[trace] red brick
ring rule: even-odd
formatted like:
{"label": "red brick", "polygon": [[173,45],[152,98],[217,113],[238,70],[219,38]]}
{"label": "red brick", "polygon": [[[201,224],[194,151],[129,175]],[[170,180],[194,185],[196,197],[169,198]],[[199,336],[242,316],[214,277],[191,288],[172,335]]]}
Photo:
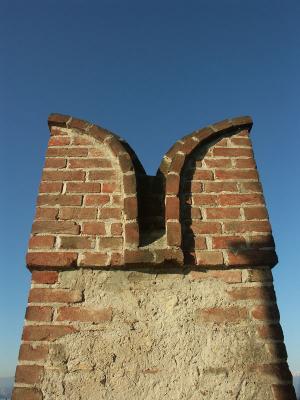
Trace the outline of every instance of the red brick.
{"label": "red brick", "polygon": [[247,308],[237,307],[230,307],[226,308],[219,308],[197,309],[197,317],[200,322],[205,322],[218,324],[227,323],[234,323],[248,318],[248,313]]}
{"label": "red brick", "polygon": [[226,169],[228,170],[216,170],[215,173],[215,177],[216,179],[225,180],[241,180],[258,179],[258,176],[256,170],[244,170],[230,169],[232,170]]}
{"label": "red brick", "polygon": [[62,206],[80,206],[82,203],[82,196],[80,195],[41,195],[38,197],[37,204],[39,206],[48,205],[53,206],[57,205]]}
{"label": "red brick", "polygon": [[64,207],[59,210],[59,218],[63,220],[70,220],[74,219],[79,220],[85,220],[96,219],[97,215],[97,208],[88,208],[80,207],[74,208],[68,207]]}
{"label": "red brick", "polygon": [[209,270],[205,271],[193,271],[190,273],[192,281],[193,280],[204,280],[213,278],[214,279],[218,279],[223,281],[227,283],[240,283],[242,280],[242,275],[241,271],[237,270],[234,271],[230,270]]}
{"label": "red brick", "polygon": [[204,186],[204,191],[207,192],[213,192],[217,193],[224,192],[238,192],[238,188],[236,183],[232,182],[206,182]]}
{"label": "red brick", "polygon": [[194,195],[193,196],[193,205],[197,206],[208,205],[217,205],[217,200],[218,200],[217,196],[213,195],[203,194],[196,194]]}
{"label": "red brick", "polygon": [[39,390],[34,388],[16,387],[13,390],[12,396],[12,400],[42,400],[43,396],[42,397],[42,392]]}
{"label": "red brick", "polygon": [[245,238],[241,236],[219,236],[217,237],[212,237],[212,247],[215,249],[225,249],[234,248],[234,249],[245,246],[246,244]]}
{"label": "red brick", "polygon": [[266,234],[268,235],[253,235],[248,238],[249,243],[249,247],[254,248],[274,248],[275,246],[273,236],[270,234]]}
{"label": "red brick", "polygon": [[104,193],[111,193],[120,191],[120,184],[119,184],[115,182],[106,182],[101,185],[101,192]]}
{"label": "red brick", "polygon": [[205,222],[201,221],[193,220],[191,225],[190,227],[193,231],[194,234],[209,234],[220,233],[221,231],[221,224],[218,222]]}
{"label": "red brick", "polygon": [[248,279],[246,279],[250,282],[272,282],[273,280],[272,273],[269,267],[265,269],[252,269],[248,270]]}
{"label": "red brick", "polygon": [[124,175],[123,178],[123,188],[125,193],[128,194],[132,194],[136,193],[136,181],[135,174],[132,174],[128,175]]}
{"label": "red brick", "polygon": [[35,220],[55,220],[58,213],[58,209],[56,208],[48,208],[42,207],[44,208],[37,207],[36,210]]}
{"label": "red brick", "polygon": [[232,164],[231,159],[225,159],[227,158],[221,159],[211,159],[205,158],[204,161],[207,167],[210,168],[231,168],[232,166]]}
{"label": "red brick", "polygon": [[48,146],[60,146],[69,145],[70,143],[70,138],[66,136],[52,136],[49,141],[48,144]]}
{"label": "red brick", "polygon": [[106,194],[101,194],[99,195],[86,195],[85,198],[85,205],[88,206],[102,206],[110,201],[110,196]]}
{"label": "red brick", "polygon": [[262,193],[262,187],[260,183],[261,182],[241,182],[240,185],[242,194],[243,193]]}
{"label": "red brick", "polygon": [[83,181],[85,177],[85,172],[81,171],[66,171],[68,170],[60,171],[51,171],[45,170],[43,173],[42,177],[42,181]]}
{"label": "red brick", "polygon": [[123,231],[123,224],[121,223],[112,223],[111,226],[111,234],[115,236],[119,236],[122,235]]}
{"label": "red brick", "polygon": [[124,210],[127,219],[136,219],[138,214],[138,210],[137,197],[135,196],[133,197],[125,197],[124,200]]}
{"label": "red brick", "polygon": [[284,343],[278,342],[269,342],[271,343],[267,343],[266,346],[268,352],[273,359],[278,360],[282,360],[286,361],[287,359],[287,352]]}
{"label": "red brick", "polygon": [[26,361],[45,361],[47,357],[49,351],[49,347],[47,345],[27,344],[22,344],[20,348],[19,355],[19,360]]}
{"label": "red brick", "polygon": [[198,180],[202,181],[203,180],[213,180],[213,175],[212,171],[206,170],[195,170],[194,174],[193,175],[193,181]]}
{"label": "red brick", "polygon": [[242,204],[249,205],[257,205],[264,205],[264,201],[263,197],[259,194],[220,194],[218,197],[218,201],[221,206],[238,205],[244,205]]}
{"label": "red brick", "polygon": [[33,302],[36,303],[76,303],[82,301],[82,293],[80,290],[76,290],[47,288],[31,288],[29,296],[29,303]]}
{"label": "red brick", "polygon": [[279,320],[279,313],[277,305],[265,306],[267,305],[259,305],[252,309],[251,315],[252,314],[253,319],[268,321]]}
{"label": "red brick", "polygon": [[[73,145],[80,145],[78,146],[85,145],[93,145],[91,138],[84,136],[75,136],[73,139]],[[88,149],[90,156],[90,150],[92,149]]]}
{"label": "red brick", "polygon": [[67,163],[67,159],[61,158],[46,158],[45,161],[44,168],[53,168],[58,169],[65,168]]}
{"label": "red brick", "polygon": [[117,249],[121,248],[123,244],[123,240],[122,238],[110,237],[101,237],[100,239],[100,243],[99,245],[100,251],[106,249]]}
{"label": "red brick", "polygon": [[40,184],[39,191],[41,193],[61,193],[63,185],[59,182],[43,182]]}
{"label": "red brick", "polygon": [[143,265],[141,264],[147,263],[153,263],[154,259],[154,255],[148,250],[144,250],[138,249],[140,250],[125,250],[124,259],[125,257],[125,263],[128,264],[135,264],[137,263]]}
{"label": "red brick", "polygon": [[139,235],[138,224],[135,222],[131,223],[126,223],[124,227],[125,229],[125,240],[126,244],[134,244],[132,245],[138,244],[139,239]]}
{"label": "red brick", "polygon": [[84,224],[83,222],[82,232],[83,234],[96,235],[106,235],[105,224],[104,222],[85,222]]}
{"label": "red brick", "polygon": [[262,364],[258,365],[254,365],[251,369],[257,372],[258,376],[262,377],[266,375],[269,376],[274,377],[279,380],[282,381],[292,381],[292,376],[287,364],[287,363],[284,362],[282,363]]}
{"label": "red brick", "polygon": [[88,156],[91,157],[101,157],[105,156],[105,151],[104,153],[103,149],[97,148],[89,148],[88,152]]}
{"label": "red brick", "polygon": [[108,168],[112,167],[111,161],[107,159],[93,158],[88,159],[86,158],[79,159],[81,158],[77,159],[71,159],[69,160],[69,164],[70,168]]}
{"label": "red brick", "polygon": [[257,329],[258,336],[263,339],[270,339],[279,340],[283,340],[283,334],[281,326],[278,324],[267,324],[269,325],[258,326]]}
{"label": "red brick", "polygon": [[206,215],[207,219],[239,219],[240,217],[240,209],[238,208],[207,208],[206,211]]}
{"label": "red brick", "polygon": [[188,214],[188,219],[192,218],[193,219],[202,219],[202,213],[200,208],[198,207],[191,207],[189,211],[191,215],[189,216]]}
{"label": "red brick", "polygon": [[245,148],[224,148],[218,147],[220,148],[214,148],[213,150],[213,154],[214,156],[225,157],[252,157],[253,155],[253,153],[251,149]]}
{"label": "red brick", "polygon": [[75,223],[76,222],[66,221],[35,221],[32,226],[32,233],[54,233],[75,234],[79,234],[80,230],[80,226]]}
{"label": "red brick", "polygon": [[272,387],[273,397],[274,395],[274,400],[297,400],[294,386],[291,384],[273,384]]}
{"label": "red brick", "polygon": [[166,183],[166,194],[173,194],[177,195],[179,192],[179,187],[180,179],[179,175],[175,174],[170,174],[167,176]]}
{"label": "red brick", "polygon": [[179,222],[167,222],[167,244],[171,246],[180,246],[181,244],[181,226]]}
{"label": "red brick", "polygon": [[215,266],[219,265],[217,266],[223,265],[223,256],[221,251],[196,251],[196,255],[197,265]]}
{"label": "red brick", "polygon": [[83,257],[80,261],[80,266],[84,266],[84,267],[88,266],[89,267],[100,266],[104,266],[108,265],[109,258],[107,253],[101,253],[98,252],[94,253],[85,253],[84,252]]}
{"label": "red brick", "polygon": [[93,241],[91,239],[84,237],[69,237],[63,236],[65,237],[61,237],[60,245],[59,247],[63,249],[90,249],[94,247]]}
{"label": "red brick", "polygon": [[77,332],[75,328],[71,326],[61,325],[63,326],[57,325],[37,325],[39,326],[33,325],[25,326],[23,331],[22,340],[27,341],[53,341],[63,336]]}
{"label": "red brick", "polygon": [[89,322],[93,322],[95,323],[111,321],[112,319],[112,308],[102,308],[80,307],[63,307],[59,308],[58,312],[57,321],[72,321]]}
{"label": "red brick", "polygon": [[54,236],[50,236],[46,235],[48,236],[34,236],[30,238],[29,244],[29,248],[33,249],[36,248],[53,248],[54,244],[55,238]]}
{"label": "red brick", "polygon": [[122,210],[119,208],[102,208],[100,211],[100,219],[115,219],[120,220],[122,217]]}
{"label": "red brick", "polygon": [[237,266],[258,266],[262,265],[275,266],[278,261],[276,254],[273,250],[267,250],[245,249],[238,249],[238,251],[234,250],[233,252],[228,252],[228,265]]}
{"label": "red brick", "polygon": [[15,380],[17,383],[34,384],[41,382],[43,375],[44,368],[40,366],[34,365],[18,365],[16,369]]}
{"label": "red brick", "polygon": [[231,222],[224,222],[224,232],[228,232],[229,233],[233,232],[235,233],[239,233],[252,232],[250,233],[259,232],[270,232],[271,228],[269,222],[267,221],[233,221]]}
{"label": "red brick", "polygon": [[166,197],[166,212],[165,210],[166,215],[166,219],[178,219],[179,215],[179,205],[180,207],[179,198],[177,197]]}
{"label": "red brick", "polygon": [[71,183],[67,183],[66,190],[66,192],[71,193],[98,193],[101,191],[101,187],[99,183],[86,182],[82,183],[76,182],[69,182]]}
{"label": "red brick", "polygon": [[61,147],[57,148],[51,147],[47,150],[46,156],[49,157],[86,157],[88,154],[88,149],[86,148],[81,148],[75,147],[65,148]]}
{"label": "red brick", "polygon": [[54,271],[33,271],[32,274],[32,280],[34,283],[41,284],[53,284],[57,282],[58,280],[58,272]]}
{"label": "red brick", "polygon": [[196,250],[203,250],[207,248],[206,243],[206,239],[203,237],[194,237],[194,246]]}
{"label": "red brick", "polygon": [[116,173],[113,169],[110,169],[106,170],[101,170],[89,171],[88,174],[89,180],[97,180],[110,181],[116,179]]}
{"label": "red brick", "polygon": [[27,253],[26,260],[28,268],[32,268],[59,267],[63,267],[65,268],[70,267],[75,267],[77,259],[77,253],[69,252],[63,253],[65,252],[35,252],[33,253]]}
{"label": "red brick", "polygon": [[245,287],[231,289],[227,291],[227,292],[232,300],[254,300],[271,301],[275,301],[275,295],[273,287],[266,286],[260,287],[247,287],[243,286]]}
{"label": "red brick", "polygon": [[252,158],[236,159],[235,162],[235,167],[238,168],[242,168],[242,169],[246,168],[256,169],[256,165],[255,160],[251,157]]}
{"label": "red brick", "polygon": [[247,220],[260,219],[268,219],[268,215],[267,211],[265,207],[253,207],[249,208],[245,208],[244,211],[245,217]]}
{"label": "red brick", "polygon": [[233,137],[231,138],[230,139],[230,140],[233,145],[251,147],[251,143],[249,138],[246,137],[242,138]]}
{"label": "red brick", "polygon": [[28,306],[26,310],[26,312],[25,319],[29,321],[45,321],[50,322],[52,319],[53,312],[53,308],[52,307],[40,306],[42,307],[36,306]]}

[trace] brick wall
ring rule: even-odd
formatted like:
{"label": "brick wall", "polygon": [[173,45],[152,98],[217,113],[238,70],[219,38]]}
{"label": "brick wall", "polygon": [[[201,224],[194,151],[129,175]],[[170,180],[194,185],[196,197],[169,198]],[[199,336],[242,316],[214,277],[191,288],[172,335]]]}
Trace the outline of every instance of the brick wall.
{"label": "brick wall", "polygon": [[136,399],[230,399],[282,400],[295,399],[272,280],[271,269],[277,262],[271,230],[249,138],[252,121],[248,116],[224,121],[195,132],[178,141],[165,155],[156,176],[147,176],[135,153],[126,142],[110,132],[84,121],[56,114],[49,117],[50,137],[26,262],[33,275],[17,369],[13,399]]}

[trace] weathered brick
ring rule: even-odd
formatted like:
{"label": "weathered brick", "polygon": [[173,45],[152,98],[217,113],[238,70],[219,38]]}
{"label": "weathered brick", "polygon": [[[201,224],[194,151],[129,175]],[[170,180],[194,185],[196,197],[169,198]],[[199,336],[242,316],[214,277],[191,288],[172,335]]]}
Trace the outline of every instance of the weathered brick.
{"label": "weathered brick", "polygon": [[275,266],[278,261],[276,253],[272,250],[243,249],[235,250],[233,251],[228,251],[228,264],[234,266],[240,265],[241,266],[245,265],[254,266],[266,265],[271,266]]}
{"label": "weathered brick", "polygon": [[206,211],[206,218],[209,219],[239,219],[240,217],[240,209],[238,208],[207,208]]}
{"label": "weathered brick", "polygon": [[250,282],[272,282],[273,280],[272,273],[269,267],[265,269],[252,269],[248,270],[248,276],[247,280]]}
{"label": "weathered brick", "polygon": [[223,281],[227,283],[238,283],[242,282],[242,275],[241,271],[237,270],[232,271],[232,270],[208,270],[204,271],[191,271],[190,275],[192,280],[199,280],[214,279],[218,279]]}
{"label": "weathered brick", "polygon": [[208,180],[213,180],[213,175],[212,171],[206,170],[195,170],[194,174],[193,175],[193,179],[194,181],[201,180],[199,181]]}
{"label": "weathered brick", "polygon": [[106,249],[113,249],[113,250],[121,248],[123,244],[123,240],[122,238],[112,237],[101,237],[100,239],[100,243],[99,245],[100,251]]}
{"label": "weathered brick", "polygon": [[83,234],[96,235],[104,235],[106,234],[105,223],[103,222],[84,222],[82,226],[82,232]]}
{"label": "weathered brick", "polygon": [[279,313],[277,305],[265,306],[267,305],[257,305],[257,306],[253,308],[251,314],[254,319],[268,321],[279,320]]}
{"label": "weathered brick", "polygon": [[89,322],[93,322],[95,323],[111,321],[112,319],[112,308],[103,308],[81,307],[61,307],[58,311],[57,321],[72,321]]}
{"label": "weathered brick", "polygon": [[208,182],[204,184],[204,191],[207,192],[221,193],[222,192],[238,192],[237,184],[233,182]]}
{"label": "weathered brick", "polygon": [[40,382],[42,380],[44,368],[42,366],[32,365],[18,365],[16,369],[15,380],[17,383],[32,384],[36,384]]}
{"label": "weathered brick", "polygon": [[18,387],[15,387],[13,390],[12,396],[12,400],[42,400],[43,398],[42,392],[38,389],[34,388]]}
{"label": "weathered brick", "polygon": [[27,265],[29,269],[34,268],[39,268],[39,269],[47,267],[52,268],[58,267],[69,268],[76,266],[77,258],[77,253],[69,252],[33,252],[35,253],[29,252],[31,253],[27,253],[26,259]]}
{"label": "weathered brick", "polygon": [[217,159],[211,158],[213,159],[206,158],[204,159],[205,165],[209,168],[230,168],[232,167],[232,163],[231,159],[227,158],[221,159]]}
{"label": "weathered brick", "polygon": [[179,215],[179,205],[180,207],[179,198],[177,197],[166,197],[166,211],[165,211],[167,220],[168,219],[177,219]]}
{"label": "weathered brick", "polygon": [[60,146],[69,145],[71,140],[69,137],[65,136],[52,136],[49,141],[48,144],[48,146]]}
{"label": "weathered brick", "polygon": [[58,272],[54,271],[33,271],[32,274],[32,280],[34,283],[41,284],[53,284],[57,282],[58,280]]}
{"label": "weathered brick", "polygon": [[29,244],[29,248],[33,249],[38,248],[53,248],[54,244],[55,238],[54,236],[44,235],[46,236],[34,236],[30,238]]}
{"label": "weathered brick", "polygon": [[135,222],[131,222],[133,223],[126,223],[124,227],[125,229],[125,240],[127,244],[138,244],[139,236],[138,224]]}
{"label": "weathered brick", "polygon": [[194,234],[209,234],[220,233],[221,231],[221,224],[218,222],[207,222],[195,220],[193,220],[191,226],[192,231],[193,229]]}
{"label": "weathered brick", "polygon": [[252,232],[250,233],[258,232],[268,232],[272,231],[270,226],[269,221],[231,221],[229,222],[224,222],[224,232],[229,233],[233,232],[238,233]]}
{"label": "weathered brick", "polygon": [[36,209],[35,220],[55,220],[57,216],[58,212],[58,210],[59,209],[55,208],[37,207]]}
{"label": "weathered brick", "polygon": [[42,177],[42,181],[83,181],[85,177],[85,172],[81,171],[66,171],[68,170],[60,171],[53,171],[45,170],[43,173]]}
{"label": "weathered brick", "polygon": [[88,174],[88,178],[89,180],[93,180],[110,181],[116,179],[116,171],[112,169],[108,169],[106,170],[101,170],[89,171]]}
{"label": "weathered brick", "polygon": [[100,219],[115,219],[120,220],[122,216],[122,210],[119,208],[102,208],[100,211]]}
{"label": "weathered brick", "polygon": [[138,214],[138,210],[137,197],[135,196],[131,197],[125,197],[124,200],[124,210],[126,214],[126,218],[129,219],[136,219]]}
{"label": "weathered brick", "polygon": [[173,246],[180,246],[181,242],[181,226],[179,222],[167,222],[167,239],[168,245]]}
{"label": "weathered brick", "polygon": [[108,254],[106,253],[98,253],[100,252],[93,253],[89,252],[91,253],[84,253],[81,260],[80,259],[79,265],[85,267],[104,266],[108,265],[109,259]]}
{"label": "weathered brick", "polygon": [[112,166],[111,161],[107,159],[93,158],[83,158],[75,159],[75,158],[69,160],[69,167],[72,168],[84,168],[82,169],[89,168],[111,168]]}
{"label": "weathered brick", "polygon": [[246,246],[246,241],[244,237],[240,236],[219,236],[215,237],[212,237],[212,245],[213,249],[238,249],[238,248]]}
{"label": "weathered brick", "polygon": [[229,296],[232,300],[258,300],[272,302],[276,300],[274,291],[273,287],[265,286],[261,286],[263,287],[252,287],[232,288],[227,291],[227,292]]}
{"label": "weathered brick", "polygon": [[62,236],[60,240],[60,245],[59,247],[63,249],[90,249],[94,247],[94,244],[92,240],[88,238],[84,237],[72,237]]}
{"label": "weathered brick", "polygon": [[67,163],[67,159],[61,158],[53,158],[49,157],[51,158],[46,158],[45,161],[44,168],[50,168],[61,169],[66,167]]}
{"label": "weathered brick", "polygon": [[270,339],[279,340],[283,340],[283,334],[281,326],[278,324],[270,324],[266,325],[258,326],[257,329],[258,336],[263,339]]}
{"label": "weathered brick", "polygon": [[63,185],[61,182],[43,182],[40,184],[39,191],[41,193],[61,193]]}
{"label": "weathered brick", "polygon": [[73,207],[61,207],[59,211],[59,218],[63,220],[70,220],[74,219],[79,220],[85,220],[96,219],[97,215],[97,208]]}
{"label": "weathered brick", "polygon": [[219,308],[197,309],[197,318],[199,322],[205,322],[218,324],[225,323],[235,323],[248,318],[248,312],[247,308],[243,307],[230,307],[226,308]]}
{"label": "weathered brick", "polygon": [[245,148],[224,148],[218,147],[213,149],[213,155],[217,157],[252,157],[253,155],[253,153],[251,149]]}
{"label": "weathered brick", "polygon": [[46,156],[49,157],[86,157],[88,154],[88,149],[86,148],[72,147],[67,148],[59,147],[58,148],[50,147],[47,151]]}
{"label": "weathered brick", "polygon": [[173,194],[177,195],[179,191],[179,187],[180,179],[179,175],[175,174],[169,174],[166,181],[166,193],[169,194]]}
{"label": "weathered brick", "polygon": [[99,183],[89,182],[80,183],[78,182],[68,182],[66,186],[66,192],[71,193],[98,193],[101,191],[101,187]]}
{"label": "weathered brick", "polygon": [[196,255],[197,265],[216,266],[224,265],[223,264],[223,256],[221,251],[196,251]]}
{"label": "weathered brick", "polygon": [[45,321],[50,322],[52,319],[53,312],[53,308],[52,307],[40,306],[28,306],[26,310],[25,319],[29,321]]}
{"label": "weathered brick", "polygon": [[75,223],[76,222],[66,221],[35,221],[32,226],[32,233],[54,233],[75,234],[79,234],[80,230],[80,226]]}
{"label": "weathered brick", "polygon": [[278,360],[282,360],[286,361],[287,359],[287,353],[286,348],[284,343],[280,342],[270,342],[265,344],[266,347],[268,352],[273,359]]}
{"label": "weathered brick", "polygon": [[260,220],[264,219],[268,219],[268,215],[267,211],[265,207],[250,207],[244,209],[245,218],[248,220],[260,219]]}
{"label": "weathered brick", "polygon": [[46,345],[40,345],[34,344],[30,343],[32,344],[22,344],[20,348],[19,355],[19,360],[26,361],[45,361],[47,357],[49,351],[49,347]]}
{"label": "weathered brick", "polygon": [[218,199],[216,195],[202,194],[194,194],[193,197],[193,204],[194,206],[211,205],[217,205],[217,203]]}
{"label": "weathered brick", "polygon": [[111,226],[111,235],[115,236],[119,236],[122,235],[123,231],[123,224],[121,223],[112,223]]}
{"label": "weathered brick", "polygon": [[22,340],[27,341],[53,341],[63,336],[74,333],[78,330],[71,326],[61,325],[63,326],[57,325],[26,325],[23,331]]}
{"label": "weathered brick", "polygon": [[116,182],[103,182],[101,186],[101,192],[104,193],[111,193],[120,191],[120,184]]}
{"label": "weathered brick", "polygon": [[263,197],[259,194],[258,194],[252,193],[254,194],[220,194],[218,197],[218,201],[219,205],[223,206],[238,205],[264,205],[264,201]]}
{"label": "weathered brick", "polygon": [[83,196],[79,195],[40,195],[37,200],[37,205],[40,206],[46,205],[55,206],[55,205],[62,206],[79,206],[82,204],[82,200]]}
{"label": "weathered brick", "polygon": [[80,290],[76,290],[47,288],[31,288],[29,296],[29,303],[74,303],[81,302],[83,297],[82,298],[82,293]]}
{"label": "weathered brick", "polygon": [[102,206],[110,202],[110,196],[106,194],[101,194],[99,195],[86,195],[85,198],[85,205],[88,206]]}
{"label": "weathered brick", "polygon": [[246,168],[256,169],[256,165],[255,160],[251,157],[252,158],[236,159],[234,161],[236,169],[237,168],[248,169]]}

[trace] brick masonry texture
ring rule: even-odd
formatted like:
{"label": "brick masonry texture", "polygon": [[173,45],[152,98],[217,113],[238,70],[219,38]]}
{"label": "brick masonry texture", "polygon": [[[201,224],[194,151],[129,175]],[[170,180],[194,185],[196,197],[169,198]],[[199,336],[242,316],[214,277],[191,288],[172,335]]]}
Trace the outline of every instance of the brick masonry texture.
{"label": "brick masonry texture", "polygon": [[85,121],[53,113],[49,118],[50,136],[27,256],[27,264],[32,276],[13,395],[14,400],[86,399],[91,400],[109,399],[224,400],[282,400],[295,399],[274,289],[271,269],[277,261],[271,229],[249,137],[252,121],[248,116],[223,121],[187,135],[175,143],[163,158],[156,176],[147,176],[135,153],[125,141],[111,132]]}

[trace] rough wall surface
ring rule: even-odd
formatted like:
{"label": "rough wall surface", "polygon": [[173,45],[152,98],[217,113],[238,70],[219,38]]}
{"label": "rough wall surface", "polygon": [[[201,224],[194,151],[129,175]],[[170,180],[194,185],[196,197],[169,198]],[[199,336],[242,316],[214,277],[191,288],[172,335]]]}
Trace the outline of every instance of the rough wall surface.
{"label": "rough wall surface", "polygon": [[273,286],[271,268],[277,262],[271,230],[249,138],[251,120],[247,117],[224,121],[194,133],[177,142],[164,157],[156,177],[148,177],[131,148],[113,134],[80,120],[56,115],[50,117],[51,134],[27,259],[32,278],[13,395],[13,400],[91,399],[175,399],[284,400],[295,399]]}

